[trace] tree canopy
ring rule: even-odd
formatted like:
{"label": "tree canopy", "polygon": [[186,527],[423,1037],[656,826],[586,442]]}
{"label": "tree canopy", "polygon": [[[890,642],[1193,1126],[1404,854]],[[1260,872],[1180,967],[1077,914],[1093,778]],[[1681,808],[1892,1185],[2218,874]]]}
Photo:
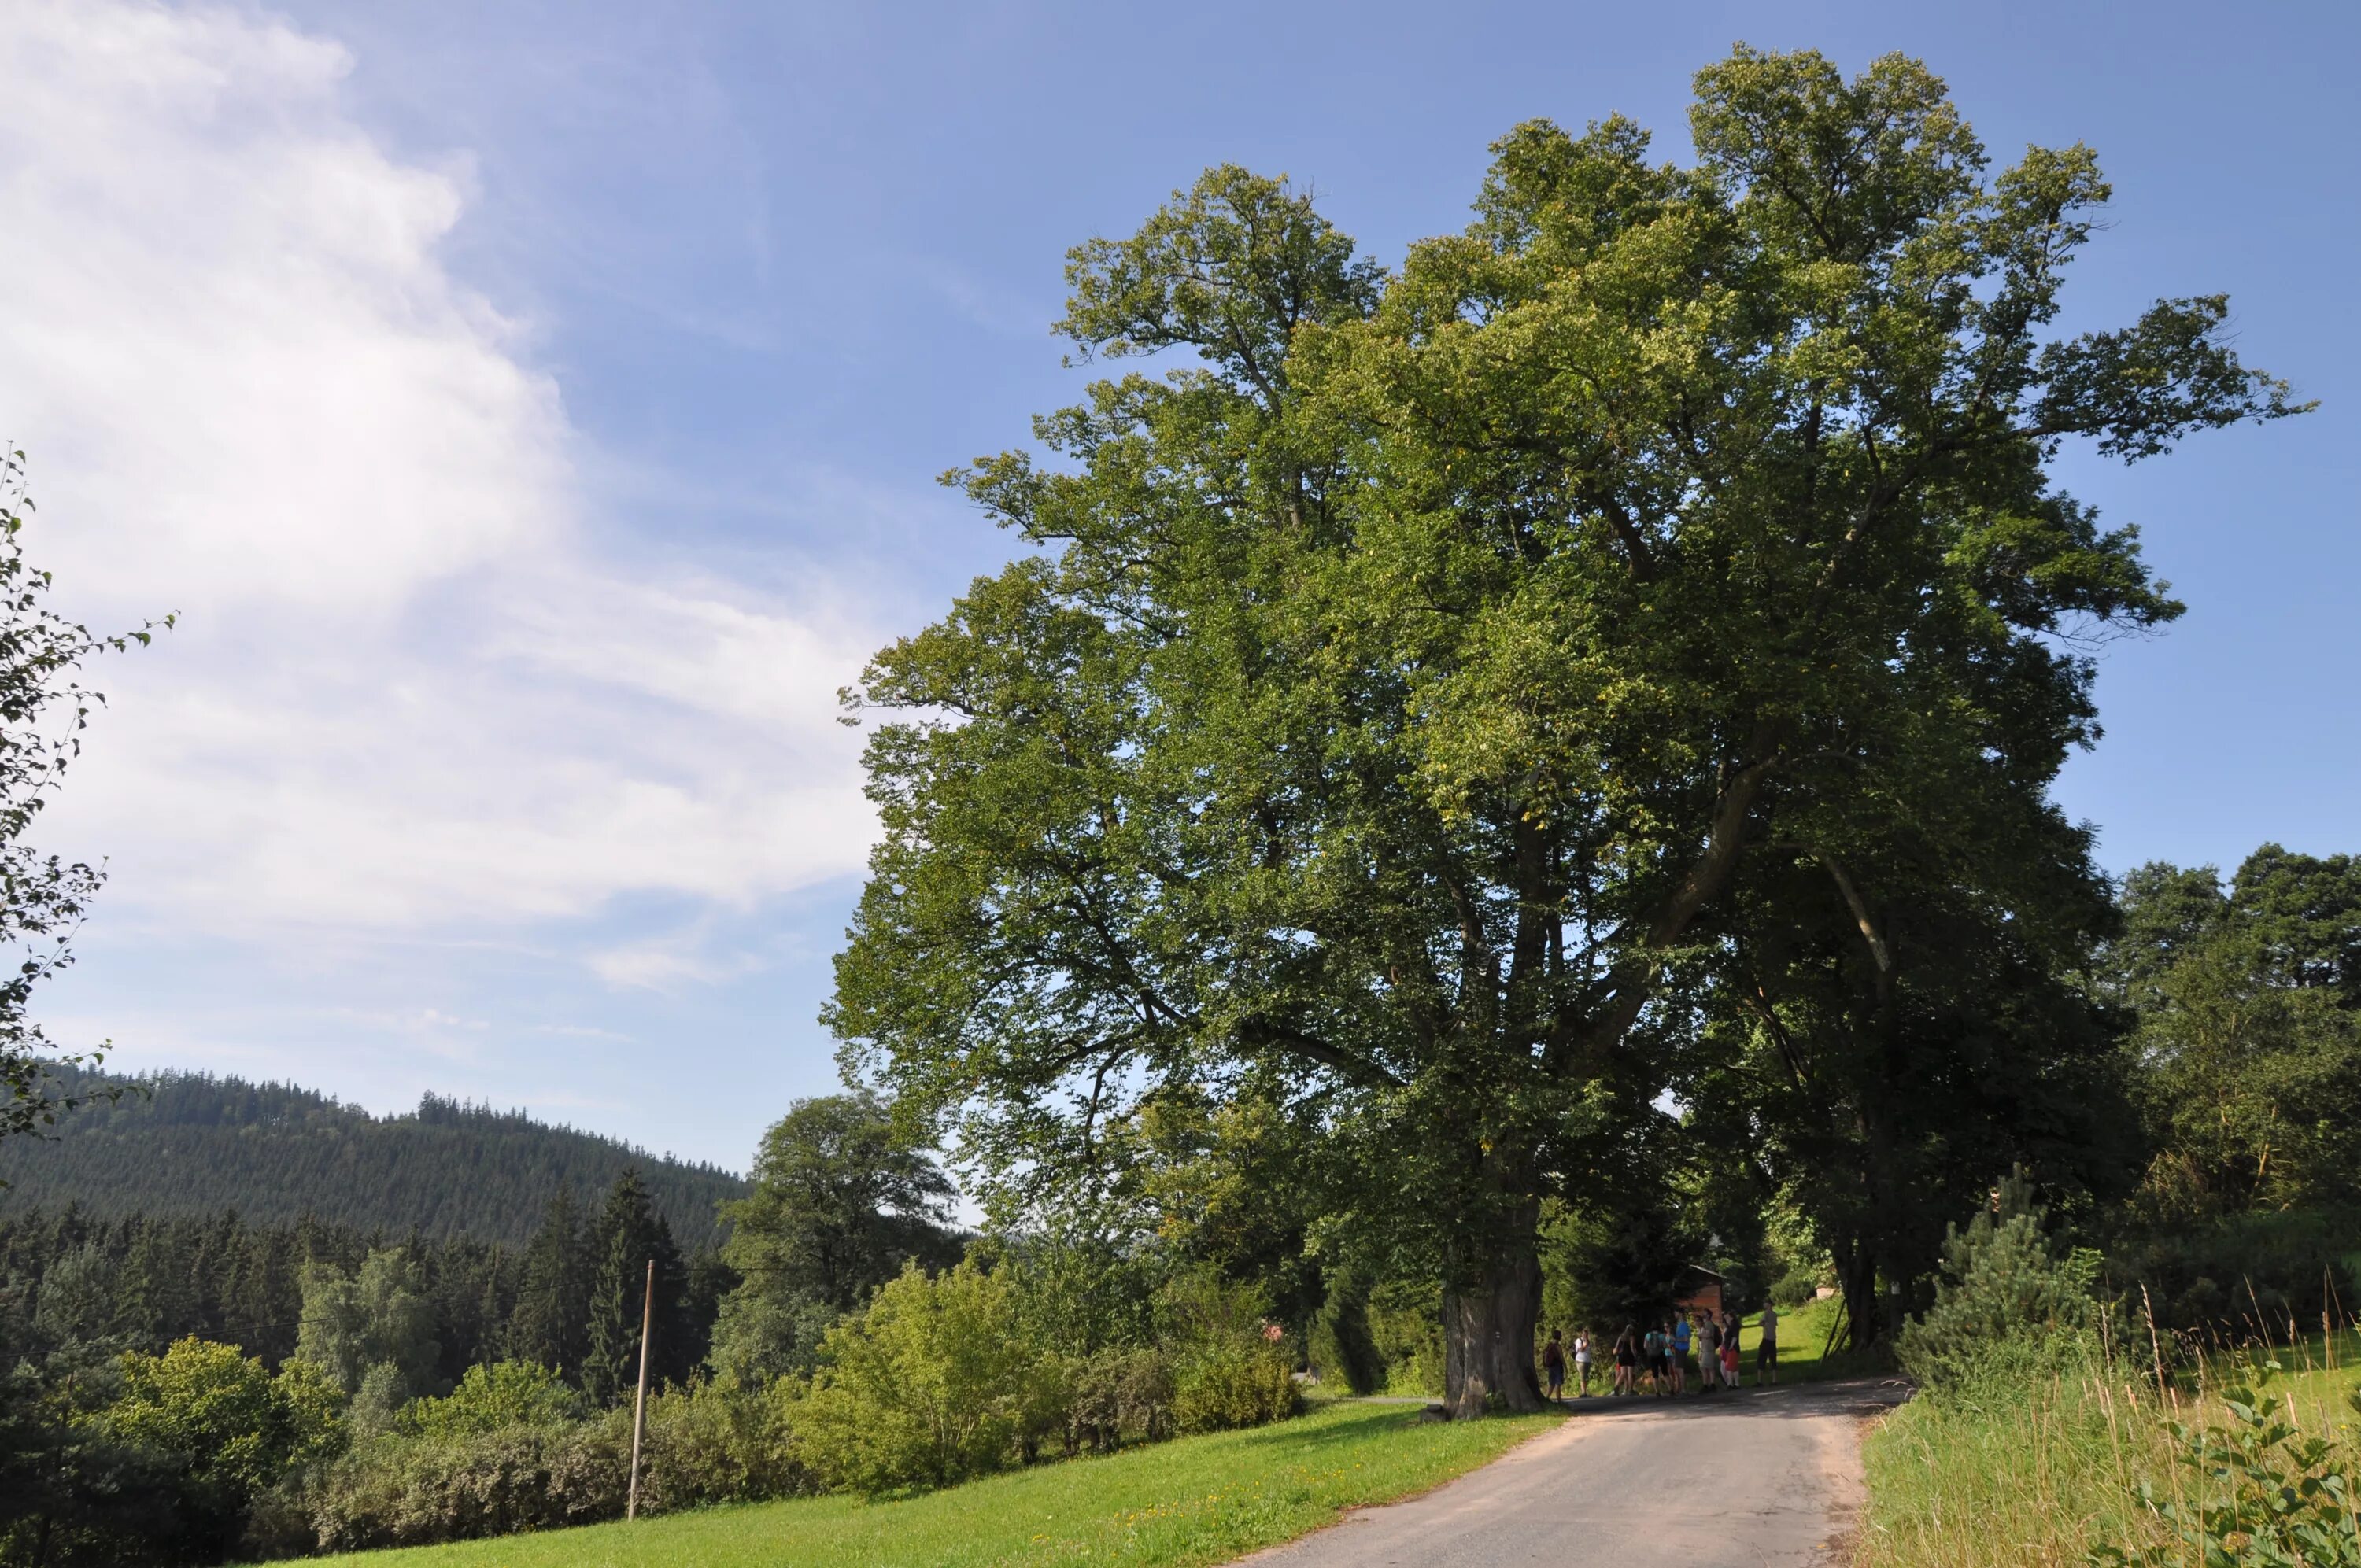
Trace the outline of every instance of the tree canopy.
{"label": "tree canopy", "polygon": [[[1367,260],[1286,181],[1214,168],[1129,236],[1076,248],[1063,331],[1084,356],[1170,356],[1165,373],[1115,376],[1034,425],[1042,454],[1002,453],[953,477],[1034,549],[872,663],[851,703],[882,715],[866,756],[883,828],[829,1011],[848,1059],[1011,1182],[1089,1164],[1111,1124],[1164,1094],[1274,1094],[1323,1130],[1357,1245],[1429,1259],[1444,1282],[1449,1401],[1459,1414],[1530,1400],[1541,1201],[1579,1188],[1668,1086],[1697,1022],[1684,981],[1734,981],[1746,905],[1807,866],[1877,966],[1876,875],[1950,889],[1987,926],[2089,878],[2086,850],[2045,796],[2068,750],[2097,736],[2085,638],[2153,626],[2179,613],[2124,528],[2107,529],[2046,471],[2065,439],[2136,461],[2197,430],[2297,411],[2286,387],[2239,364],[2220,295],[2163,300],[2121,330],[2052,336],[2061,283],[2109,192],[2088,148],[2035,149],[1996,174],[1938,77],[1896,55],[1848,80],[1820,56],[1739,50],[1697,75],[1691,167],[1652,161],[1645,132],[1617,117],[1576,135],[1535,120],[1501,137],[1466,230],[1417,243],[1393,274]],[[2010,873],[2004,850],[2031,842],[2038,865]]]}
{"label": "tree canopy", "polygon": [[957,1259],[958,1241],[943,1223],[952,1188],[940,1168],[896,1126],[873,1094],[855,1092],[799,1100],[766,1134],[756,1156],[747,1197],[725,1206],[732,1232],[720,1255],[741,1281],[722,1300],[714,1335],[714,1364],[746,1382],[761,1382],[785,1372],[807,1370],[826,1330],[914,1261],[942,1267]]}

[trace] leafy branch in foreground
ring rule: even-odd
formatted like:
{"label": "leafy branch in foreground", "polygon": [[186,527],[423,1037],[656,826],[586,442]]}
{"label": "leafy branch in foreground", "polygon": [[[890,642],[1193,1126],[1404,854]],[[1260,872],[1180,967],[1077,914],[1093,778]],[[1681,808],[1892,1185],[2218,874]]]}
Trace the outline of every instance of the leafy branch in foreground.
{"label": "leafy branch in foreground", "polygon": [[[58,1051],[27,1014],[33,989],[71,962],[71,940],[104,878],[102,868],[40,852],[23,839],[80,751],[82,732],[104,695],[81,685],[79,671],[85,659],[148,643],[159,625],[170,627],[174,615],[119,635],[99,635],[48,608],[52,577],[26,560],[20,537],[34,506],[26,492],[26,455],[12,449],[0,461],[0,946],[22,955],[0,981],[0,1137],[39,1132],[90,1095],[58,1091],[53,1065],[96,1065],[104,1047],[80,1055]],[[91,1092],[110,1095],[121,1091],[106,1087]]]}
{"label": "leafy branch in foreground", "polygon": [[2141,1482],[2142,1501],[2173,1531],[2177,1542],[2128,1552],[2112,1544],[2093,1551],[2092,1563],[2110,1568],[2171,1568],[2189,1560],[2183,1549],[2195,1549],[2205,1568],[2361,1568],[2361,1507],[2351,1469],[2338,1465],[2334,1448],[2322,1438],[2302,1436],[2268,1394],[2269,1381],[2283,1368],[2274,1360],[2256,1367],[2250,1383],[2224,1390],[2222,1400],[2232,1420],[2199,1427],[2175,1422],[2180,1464],[2194,1475],[2194,1497],[2160,1498],[2151,1482]]}

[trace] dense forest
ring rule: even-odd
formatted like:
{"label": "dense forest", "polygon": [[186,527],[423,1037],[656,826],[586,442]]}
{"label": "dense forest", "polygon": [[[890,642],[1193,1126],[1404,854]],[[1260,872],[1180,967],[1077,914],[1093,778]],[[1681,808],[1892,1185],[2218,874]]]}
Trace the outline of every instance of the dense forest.
{"label": "dense forest", "polygon": [[[719,1167],[657,1158],[614,1139],[429,1093],[413,1113],[381,1117],[306,1089],[191,1072],[106,1079],[65,1069],[54,1075],[62,1091],[92,1102],[57,1122],[52,1139],[13,1138],[0,1144],[0,1214],[76,1206],[89,1218],[113,1220],[219,1215],[226,1210],[263,1225],[316,1224],[522,1247],[539,1227],[545,1206],[561,1190],[586,1202],[632,1167],[675,1236],[687,1248],[719,1245],[719,1204],[743,1195],[744,1183]],[[125,1091],[111,1102],[93,1097],[107,1090]]]}
{"label": "dense forest", "polygon": [[232,1211],[211,1216],[98,1218],[80,1209],[0,1211],[0,1344],[49,1348],[89,1343],[151,1353],[189,1335],[232,1344],[277,1365],[298,1350],[311,1282],[316,1317],[319,1282],[335,1276],[366,1280],[372,1262],[413,1299],[403,1353],[418,1393],[450,1387],[471,1366],[514,1354],[609,1387],[621,1376],[615,1365],[590,1365],[600,1313],[627,1316],[635,1345],[642,1266],[658,1262],[662,1350],[653,1362],[658,1377],[684,1376],[702,1360],[727,1270],[710,1248],[683,1255],[634,1172],[625,1172],[597,1208],[585,1210],[563,1189],[545,1209],[529,1243],[520,1248],[465,1236],[435,1241],[418,1233],[397,1238],[308,1218],[276,1225],[248,1223]]}

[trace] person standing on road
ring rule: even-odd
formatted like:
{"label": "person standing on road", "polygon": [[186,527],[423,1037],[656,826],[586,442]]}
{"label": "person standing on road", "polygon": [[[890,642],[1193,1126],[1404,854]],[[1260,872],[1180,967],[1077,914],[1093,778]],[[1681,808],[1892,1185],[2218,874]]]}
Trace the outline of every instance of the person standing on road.
{"label": "person standing on road", "polygon": [[1676,1396],[1686,1393],[1686,1371],[1691,1344],[1691,1325],[1686,1314],[1677,1314],[1668,1325],[1668,1349],[1670,1355],[1672,1391]]}
{"label": "person standing on road", "polygon": [[1723,1341],[1721,1351],[1724,1385],[1734,1391],[1741,1387],[1739,1336],[1734,1326]]}
{"label": "person standing on road", "polygon": [[1668,1375],[1665,1368],[1669,1337],[1663,1327],[1654,1327],[1648,1332],[1642,1342],[1642,1374],[1652,1393],[1661,1398],[1668,1387]]}
{"label": "person standing on road", "polygon": [[1773,1305],[1766,1303],[1759,1318],[1760,1336],[1757,1357],[1757,1383],[1775,1386],[1777,1364],[1777,1332],[1779,1316]]}
{"label": "person standing on road", "polygon": [[1720,1380],[1720,1327],[1712,1312],[1700,1310],[1694,1338],[1700,1372],[1701,1393],[1708,1394],[1716,1391]]}
{"label": "person standing on road", "polygon": [[1566,1352],[1562,1341],[1562,1331],[1553,1328],[1543,1352],[1542,1359],[1547,1385],[1547,1398],[1554,1403],[1561,1402],[1566,1370]]}
{"label": "person standing on road", "polygon": [[1593,1335],[1587,1326],[1577,1330],[1572,1344],[1574,1361],[1576,1365],[1579,1398],[1589,1398],[1588,1382],[1591,1372],[1593,1350]]}
{"label": "person standing on road", "polygon": [[1613,1376],[1613,1391],[1617,1396],[1632,1394],[1637,1364],[1637,1351],[1634,1344],[1633,1327],[1627,1322],[1617,1340],[1614,1348],[1615,1370]]}

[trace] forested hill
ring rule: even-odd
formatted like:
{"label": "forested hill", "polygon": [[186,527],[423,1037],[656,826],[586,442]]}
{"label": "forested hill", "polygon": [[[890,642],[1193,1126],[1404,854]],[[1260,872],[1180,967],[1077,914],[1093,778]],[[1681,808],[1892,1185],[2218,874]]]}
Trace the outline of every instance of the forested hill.
{"label": "forested hill", "polygon": [[741,1179],[719,1168],[657,1158],[620,1141],[429,1094],[413,1113],[382,1117],[293,1085],[252,1083],[235,1078],[171,1072],[133,1079],[67,1078],[84,1087],[102,1080],[131,1087],[115,1104],[93,1103],[59,1118],[53,1141],[21,1137],[0,1141],[0,1207],[58,1211],[73,1202],[98,1218],[236,1211],[253,1223],[286,1223],[302,1216],[391,1234],[467,1235],[521,1246],[530,1239],[560,1186],[591,1205],[626,1166],[637,1166],[652,1199],[685,1250],[717,1239],[716,1202],[742,1193]]}

